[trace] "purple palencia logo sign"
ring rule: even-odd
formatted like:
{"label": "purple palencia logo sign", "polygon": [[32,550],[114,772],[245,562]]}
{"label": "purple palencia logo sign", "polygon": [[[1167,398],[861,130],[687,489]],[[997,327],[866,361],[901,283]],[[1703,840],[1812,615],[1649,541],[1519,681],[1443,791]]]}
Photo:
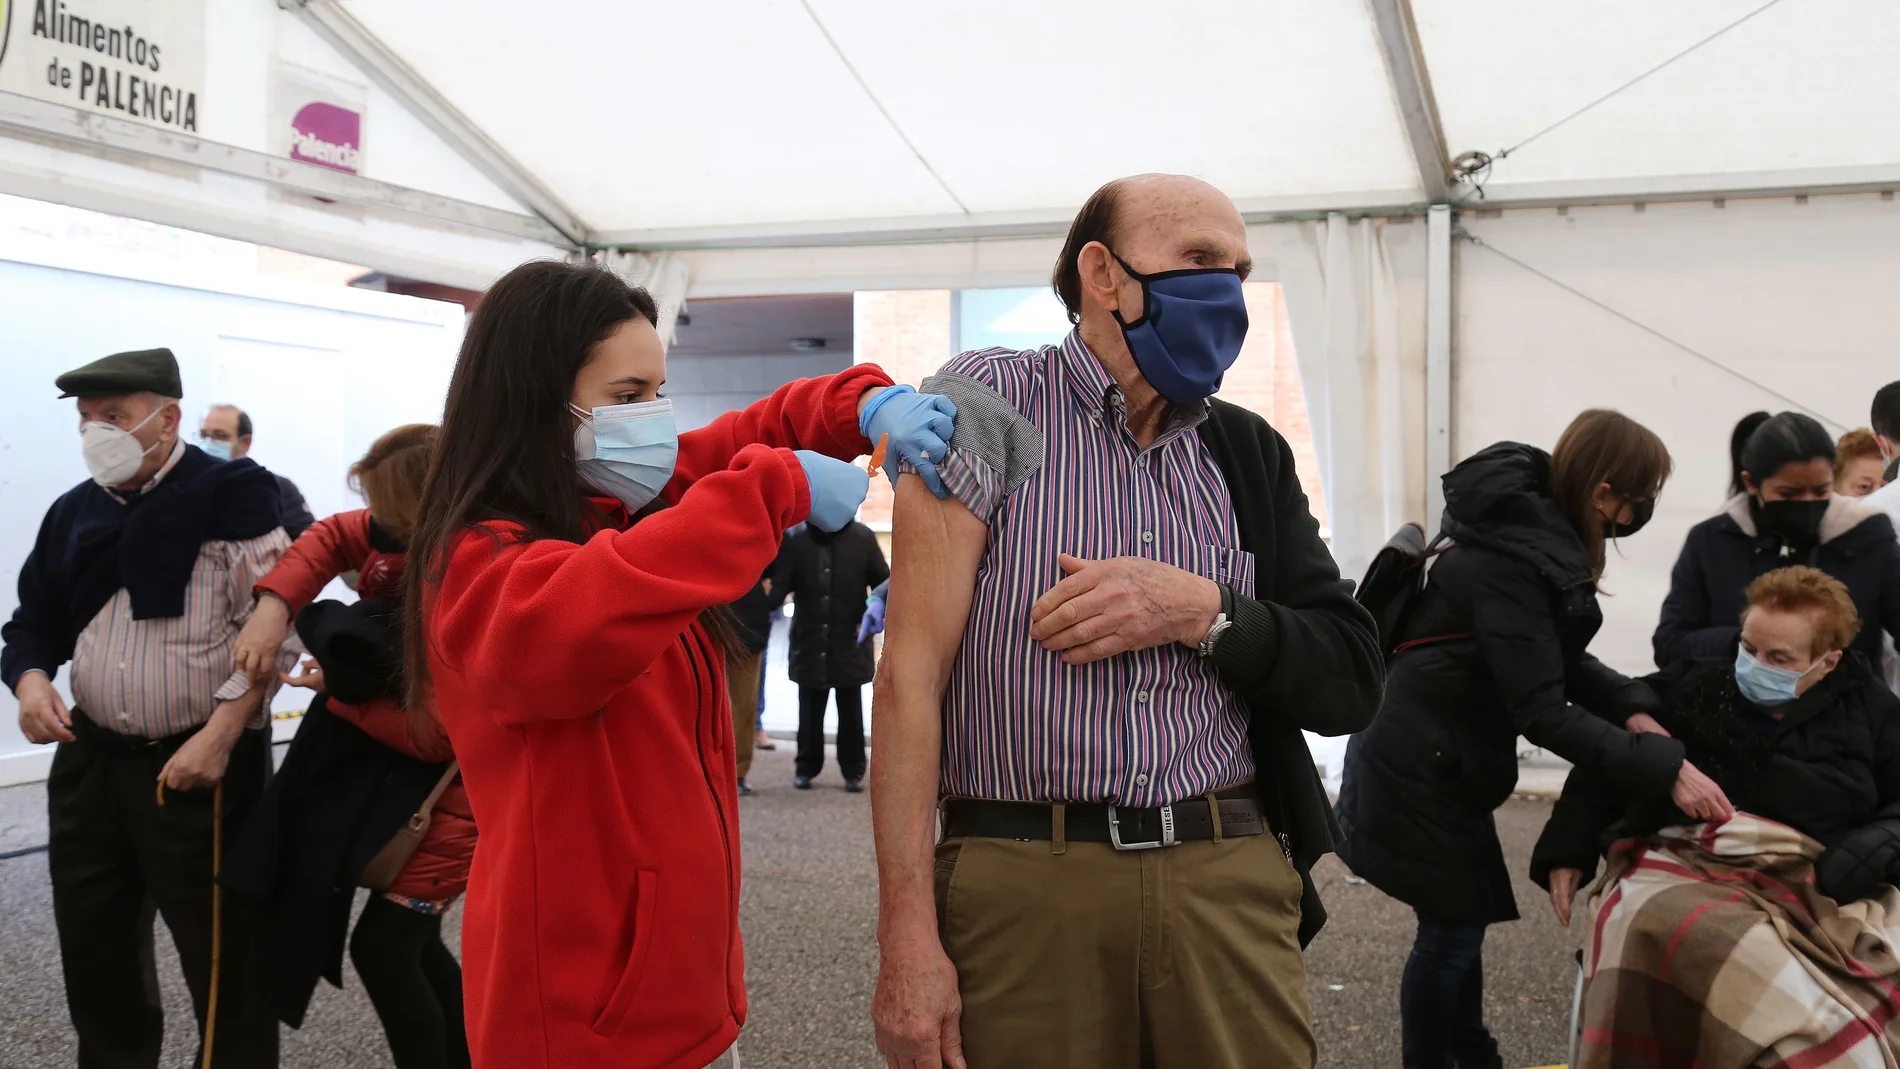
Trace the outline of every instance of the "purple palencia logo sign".
{"label": "purple palencia logo sign", "polygon": [[298,160],[354,174],[359,172],[362,117],[359,112],[322,102],[314,102],[301,107],[292,120],[292,158]]}

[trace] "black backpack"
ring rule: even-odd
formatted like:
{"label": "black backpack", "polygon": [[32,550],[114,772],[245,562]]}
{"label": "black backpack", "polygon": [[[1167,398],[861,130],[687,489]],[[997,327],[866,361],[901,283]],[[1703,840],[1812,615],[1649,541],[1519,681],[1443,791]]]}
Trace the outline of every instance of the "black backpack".
{"label": "black backpack", "polygon": [[1428,543],[1422,525],[1408,522],[1396,532],[1374,557],[1354,594],[1355,599],[1371,613],[1376,623],[1382,652],[1388,661],[1397,654],[1419,646],[1471,637],[1468,633],[1426,637],[1400,642],[1407,619],[1424,589],[1429,560],[1456,547],[1442,535]]}

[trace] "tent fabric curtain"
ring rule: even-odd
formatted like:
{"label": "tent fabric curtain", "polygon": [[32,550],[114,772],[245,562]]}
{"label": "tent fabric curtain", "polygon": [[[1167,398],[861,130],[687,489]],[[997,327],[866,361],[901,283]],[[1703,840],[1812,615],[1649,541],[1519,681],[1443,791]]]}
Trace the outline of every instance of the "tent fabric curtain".
{"label": "tent fabric curtain", "polygon": [[599,263],[630,284],[645,288],[654,299],[658,307],[659,315],[656,327],[663,345],[670,347],[674,339],[679,314],[683,307],[690,280],[690,270],[686,261],[670,252],[643,253],[620,250],[609,250],[599,254]]}
{"label": "tent fabric curtain", "polygon": [[[1380,547],[1401,524],[1426,520],[1425,309],[1425,227],[1420,223],[1381,219],[1350,219],[1337,213],[1322,220],[1269,224],[1266,228],[1288,311],[1330,525],[1330,543],[1343,575],[1356,582]],[[1338,793],[1346,740],[1307,735],[1307,742],[1329,791]]]}
{"label": "tent fabric curtain", "polygon": [[1322,220],[1270,224],[1267,229],[1288,309],[1328,514],[1333,552],[1345,577],[1357,580],[1381,546],[1401,524],[1425,520],[1424,228],[1420,223],[1381,219],[1350,219],[1336,213]]}

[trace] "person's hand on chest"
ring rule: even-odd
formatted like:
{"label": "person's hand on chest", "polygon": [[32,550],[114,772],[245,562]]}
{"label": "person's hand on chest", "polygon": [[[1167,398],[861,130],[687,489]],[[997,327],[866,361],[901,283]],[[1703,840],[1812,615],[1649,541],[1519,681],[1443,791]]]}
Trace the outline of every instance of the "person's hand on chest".
{"label": "person's hand on chest", "polygon": [[1032,638],[1071,665],[1087,664],[1126,652],[1178,643],[1198,647],[1221,611],[1221,590],[1213,581],[1168,564],[1141,557],[1119,557],[1101,561],[1087,561],[1064,554],[1058,560],[1066,576],[1031,606]]}

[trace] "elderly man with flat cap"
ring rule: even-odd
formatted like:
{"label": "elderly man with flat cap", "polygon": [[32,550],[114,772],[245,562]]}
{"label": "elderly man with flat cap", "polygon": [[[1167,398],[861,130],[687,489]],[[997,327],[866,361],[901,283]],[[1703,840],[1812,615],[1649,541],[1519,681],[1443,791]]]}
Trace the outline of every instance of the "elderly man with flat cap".
{"label": "elderly man with flat cap", "polygon": [[[251,590],[287,549],[274,478],[250,460],[221,463],[180,439],[180,372],[171,351],[160,349],[111,355],[58,377],[61,398],[77,398],[79,443],[91,477],[53,502],[19,577],[19,608],[0,632],[0,678],[19,698],[21,731],[33,743],[58,743],[48,780],[52,898],[81,1069],[152,1069],[159,1063],[163,1024],[153,965],[153,911],[162,915],[174,939],[203,1036],[214,971],[219,974],[212,1065],[245,1069],[277,1065],[277,1023],[253,993],[245,928],[228,903],[214,911],[214,836],[228,840],[261,795],[270,774],[270,754],[262,709],[268,693],[235,667],[234,643],[252,608]],[[71,709],[52,686],[56,673],[70,661]],[[222,943],[213,930],[222,913]]]}

